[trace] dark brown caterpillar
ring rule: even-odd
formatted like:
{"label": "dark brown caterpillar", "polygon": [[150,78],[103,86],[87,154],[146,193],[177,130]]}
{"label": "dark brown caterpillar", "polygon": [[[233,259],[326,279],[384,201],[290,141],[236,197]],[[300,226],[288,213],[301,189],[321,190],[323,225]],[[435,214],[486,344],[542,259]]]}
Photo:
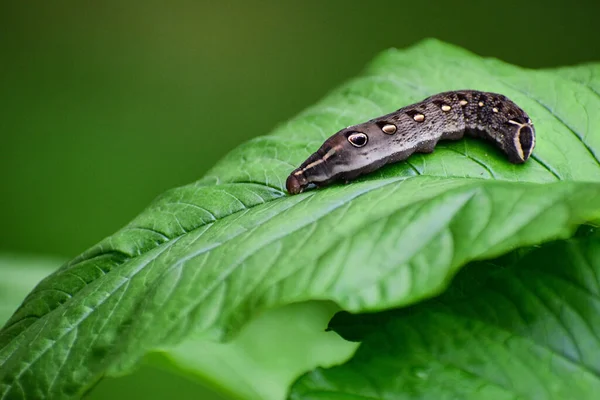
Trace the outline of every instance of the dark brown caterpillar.
{"label": "dark brown caterpillar", "polygon": [[320,148],[290,174],[286,182],[287,191],[291,194],[299,194],[311,184],[320,187],[338,180],[349,181],[359,176],[376,170],[384,165],[404,160],[414,153],[429,153],[433,151],[438,141],[443,139],[454,140],[462,138],[464,134],[493,141],[507,156],[509,161],[516,164],[526,162],[535,147],[535,133],[533,125],[527,114],[511,100],[500,94],[470,90],[461,90],[441,93],[427,98],[421,102],[404,107],[392,113],[341,130],[326,140]]}

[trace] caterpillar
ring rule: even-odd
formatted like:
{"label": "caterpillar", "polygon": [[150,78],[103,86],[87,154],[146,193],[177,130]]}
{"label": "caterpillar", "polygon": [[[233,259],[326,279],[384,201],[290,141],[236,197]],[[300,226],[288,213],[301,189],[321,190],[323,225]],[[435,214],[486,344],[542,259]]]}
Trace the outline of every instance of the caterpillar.
{"label": "caterpillar", "polygon": [[440,93],[386,115],[340,130],[325,141],[320,148],[288,176],[286,183],[287,191],[293,195],[302,192],[311,185],[322,187],[337,181],[350,181],[361,175],[375,171],[385,165],[405,160],[414,153],[432,153],[439,140],[459,140],[465,135],[490,141],[506,154],[509,162],[517,164],[523,163],[530,157],[535,145],[535,130],[529,116],[518,106],[504,95],[494,93],[471,90],[460,90]]}

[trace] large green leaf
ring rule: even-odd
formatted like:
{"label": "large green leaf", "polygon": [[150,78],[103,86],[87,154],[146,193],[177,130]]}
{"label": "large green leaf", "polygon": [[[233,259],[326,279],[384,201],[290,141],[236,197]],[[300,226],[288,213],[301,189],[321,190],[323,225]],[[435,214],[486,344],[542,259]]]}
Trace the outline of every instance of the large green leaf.
{"label": "large green leaf", "polygon": [[[0,393],[5,397],[76,397],[103,376],[125,373],[150,350],[167,348],[192,338],[221,338],[236,332],[245,322],[263,310],[307,300],[333,300],[342,308],[356,312],[408,305],[440,293],[460,268],[469,261],[497,256],[515,248],[570,236],[578,224],[600,217],[600,165],[595,155],[600,151],[600,98],[583,84],[548,71],[527,71],[492,60],[484,60],[457,48],[431,40],[406,51],[388,51],[375,60],[363,77],[356,79],[266,137],[241,145],[197,183],[167,192],[125,228],[96,245],[41,283],[27,298],[0,333]],[[434,154],[411,157],[410,162],[391,166],[351,184],[286,197],[283,191],[284,177],[330,134],[342,127],[397,108],[440,90],[471,88],[505,93],[525,108],[537,124],[538,140],[534,160],[516,167],[486,143],[470,140],[439,145]]]}
{"label": "large green leaf", "polygon": [[[145,357],[137,370],[133,374],[102,380],[85,398],[89,400],[144,398],[149,400],[174,397],[168,393],[176,388],[177,398],[185,397],[186,390],[176,386],[188,386],[187,393],[195,394],[194,398],[206,400],[227,399],[283,399],[294,381],[303,373],[316,367],[337,365],[349,359],[356,349],[357,344],[344,341],[335,332],[324,332],[325,326],[337,308],[334,304],[323,302],[304,302],[266,311],[246,324],[234,339],[225,343],[189,338],[166,351],[153,352]],[[157,382],[157,378],[144,385],[144,378],[157,371],[164,371],[164,376]],[[191,391],[191,381],[197,386]]]}
{"label": "large green leaf", "polygon": [[515,265],[501,271],[475,290],[471,290],[460,298],[445,296],[413,308],[408,312],[401,312],[367,336],[352,360],[344,365],[327,370],[319,369],[304,376],[292,389],[292,399],[472,399],[596,399],[600,383],[600,236],[553,243],[529,253]]}

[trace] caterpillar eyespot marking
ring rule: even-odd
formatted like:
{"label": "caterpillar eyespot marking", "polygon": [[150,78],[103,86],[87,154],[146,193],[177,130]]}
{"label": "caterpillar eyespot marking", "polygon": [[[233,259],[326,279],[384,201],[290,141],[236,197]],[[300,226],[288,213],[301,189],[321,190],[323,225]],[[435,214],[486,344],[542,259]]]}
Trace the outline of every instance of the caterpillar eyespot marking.
{"label": "caterpillar eyespot marking", "polygon": [[359,132],[355,132],[357,133],[353,133],[348,136],[348,142],[349,142],[355,147],[362,147],[366,145],[368,141],[368,137],[366,134]]}

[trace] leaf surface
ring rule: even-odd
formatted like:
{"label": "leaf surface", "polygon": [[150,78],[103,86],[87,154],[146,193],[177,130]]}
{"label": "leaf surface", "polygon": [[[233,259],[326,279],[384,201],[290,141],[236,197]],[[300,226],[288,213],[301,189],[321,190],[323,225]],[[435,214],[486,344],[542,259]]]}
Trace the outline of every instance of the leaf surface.
{"label": "leaf surface", "polygon": [[395,317],[387,316],[388,321],[370,332],[351,361],[328,370],[320,369],[307,374],[296,383],[292,390],[290,399],[443,399],[450,398],[473,399],[539,399],[594,398],[600,386],[600,236],[551,243],[529,253],[516,264],[497,273],[482,285],[459,298],[444,295],[433,301],[415,306],[408,312],[399,312]]}

